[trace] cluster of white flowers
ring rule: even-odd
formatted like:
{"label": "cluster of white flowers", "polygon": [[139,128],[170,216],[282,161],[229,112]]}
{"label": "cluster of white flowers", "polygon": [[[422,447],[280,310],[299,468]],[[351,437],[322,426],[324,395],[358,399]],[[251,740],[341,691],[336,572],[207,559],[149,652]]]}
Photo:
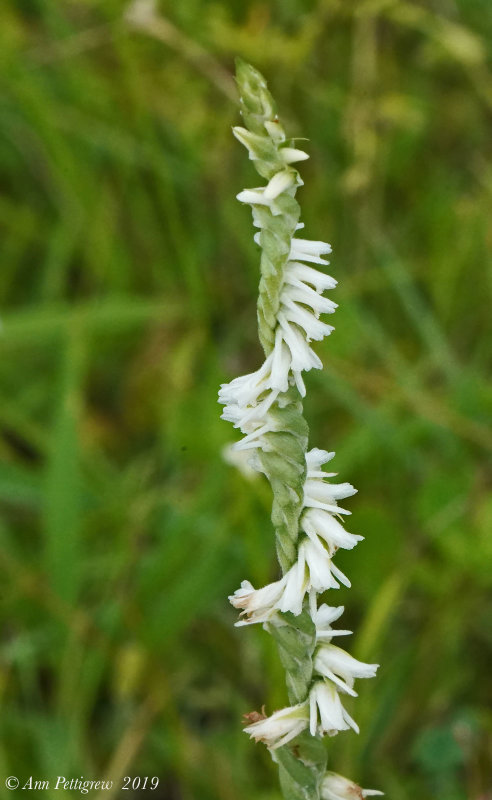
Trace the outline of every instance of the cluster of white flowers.
{"label": "cluster of white flowers", "polygon": [[[301,613],[306,594],[309,598],[311,613],[316,625],[317,646],[314,659],[315,678],[311,688],[308,703],[279,711],[246,727],[246,731],[272,748],[285,744],[303,729],[309,727],[311,734],[335,734],[350,727],[358,732],[358,727],[342,705],[339,694],[357,695],[353,688],[354,679],[374,676],[378,665],[361,663],[331,643],[331,637],[349,632],[332,630],[330,625],[343,611],[342,607],[316,606],[316,595],[341,584],[350,587],[350,581],[332,561],[338,548],[352,549],[363,537],[348,532],[336,517],[351,514],[336,502],[357,492],[349,483],[332,484],[327,480],[337,474],[322,471],[322,466],[333,458],[334,454],[315,448],[306,453],[307,470],[296,563],[279,580],[257,590],[246,580],[230,599],[231,603],[242,612],[238,625],[269,622],[283,624],[278,612]],[[238,449],[269,449],[267,434],[276,430],[276,419],[268,410],[295,381],[301,395],[306,394],[301,372],[323,366],[310,346],[310,341],[328,335],[334,329],[319,319],[320,312],[331,313],[336,308],[335,304],[322,296],[322,290],[336,286],[335,280],[301,261],[328,264],[320,255],[331,251],[327,243],[293,239],[290,259],[285,270],[273,350],[257,372],[237,378],[221,387],[218,400],[226,406],[221,417],[232,422],[245,436],[234,446]],[[245,203],[257,204],[259,196],[272,203],[280,191],[289,189],[291,184],[277,180],[274,191],[270,189],[273,179],[264,190],[248,190],[237,196]],[[250,464],[260,470],[259,460],[252,457]]]}
{"label": "cluster of white flowers", "polygon": [[[351,728],[358,733],[359,729],[356,723],[343,706],[339,694],[357,696],[353,688],[355,678],[374,677],[378,664],[366,664],[355,659],[342,649],[331,643],[333,637],[350,634],[347,630],[333,630],[330,624],[343,614],[343,607],[333,607],[323,604],[311,613],[316,626],[316,646],[313,663],[314,669],[314,677],[307,702],[277,711],[269,717],[255,721],[244,730],[254,738],[262,741],[272,750],[287,743],[298,735],[300,731],[309,728],[311,735],[335,735],[340,731]],[[250,622],[271,621],[277,609],[273,613],[266,610],[268,601],[273,598],[271,585],[255,592],[250,585],[244,582],[242,588],[230,598],[233,605],[239,608],[245,608],[246,598],[251,599],[255,596],[262,598],[263,606],[253,611],[255,618]],[[277,624],[282,624],[280,617]]]}
{"label": "cluster of white flowers", "polygon": [[[249,93],[242,112],[252,115],[251,129],[234,128],[235,135],[247,149],[259,172],[269,178],[266,186],[243,190],[236,198],[252,207],[254,225],[261,230],[254,237],[266,254],[266,276],[274,276],[274,283],[260,286],[260,336],[263,322],[267,325],[265,360],[259,369],[221,386],[218,399],[224,406],[222,418],[233,423],[244,436],[233,446],[255,471],[268,471],[264,461],[274,448],[275,434],[285,431],[282,414],[277,412],[292,403],[294,386],[302,398],[306,392],[302,372],[322,368],[321,360],[311,347],[311,342],[321,340],[334,330],[319,316],[333,313],[338,306],[322,294],[338,283],[316,267],[330,264],[323,256],[331,252],[329,243],[297,238],[297,231],[304,227],[291,212],[296,190],[303,182],[291,164],[309,158],[306,153],[288,145],[276,118],[270,118],[270,98],[263,78],[250,67],[246,67],[243,89]],[[333,735],[350,728],[358,733],[358,727],[340,700],[344,695],[355,696],[354,679],[373,677],[379,665],[362,663],[331,642],[338,636],[347,635],[350,631],[333,629],[331,624],[343,614],[344,607],[318,606],[318,595],[341,584],[350,587],[350,582],[332,560],[339,548],[350,550],[363,538],[347,531],[340,521],[351,512],[338,505],[338,501],[352,496],[356,491],[350,484],[330,482],[337,475],[321,469],[335,454],[315,448],[305,454],[305,476],[298,518],[298,530],[293,560],[289,555],[288,568],[279,580],[256,590],[248,580],[228,599],[240,612],[239,626],[260,623],[279,627],[289,624],[283,615],[289,612],[296,617],[307,609],[314,624],[315,634],[311,681],[304,701],[268,715],[255,713],[249,715],[245,730],[254,740],[264,742],[273,753],[307,730],[313,736]],[[374,790],[365,790],[335,773],[327,772],[320,788],[322,800],[347,800],[380,794]],[[278,263],[268,264],[269,252],[287,254],[280,273]],[[283,231],[281,247],[277,248],[275,231]],[[265,135],[258,121],[263,114]],[[270,160],[273,142],[276,162]],[[272,177],[271,163],[279,166]],[[292,493],[299,497],[300,486]]]}

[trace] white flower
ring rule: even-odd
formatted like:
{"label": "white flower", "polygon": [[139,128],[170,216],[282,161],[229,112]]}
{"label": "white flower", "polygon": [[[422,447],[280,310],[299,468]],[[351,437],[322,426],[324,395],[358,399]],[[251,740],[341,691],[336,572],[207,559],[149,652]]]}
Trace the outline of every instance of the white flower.
{"label": "white flower", "polygon": [[311,464],[319,464],[319,458],[333,454],[329,454],[324,451],[318,451],[324,455],[318,457],[315,463],[313,457],[310,453],[306,454],[306,460],[308,468],[304,490],[305,498],[305,504],[314,507],[320,508],[340,514],[348,514],[349,512],[337,506],[337,500],[347,498],[357,493],[357,490],[349,483],[332,484],[323,479],[329,477],[334,477],[333,473],[328,474],[317,469],[313,469]]}
{"label": "white flower", "polygon": [[262,623],[271,620],[277,613],[277,605],[282,597],[288,575],[284,575],[281,579],[257,590],[256,591],[249,581],[243,581],[240,588],[232,595],[228,599],[235,608],[242,609],[240,616],[246,618],[234,623],[238,626],[246,625],[256,623]]}
{"label": "white flower", "polygon": [[336,473],[325,473],[318,468],[333,457],[335,453],[329,453],[315,448],[306,454],[307,475],[304,487],[304,495],[303,504],[306,509],[301,518],[301,527],[313,542],[319,537],[325,542],[331,556],[338,548],[351,549],[364,537],[348,532],[333,515],[346,515],[352,513],[337,505],[337,500],[351,496],[357,492],[350,483],[333,484],[329,483],[324,478],[333,477]]}
{"label": "white flower", "polygon": [[289,385],[272,388],[272,368],[277,368],[274,358],[274,354],[270,354],[260,368],[255,372],[236,378],[229,383],[222,384],[219,393],[219,402],[225,406],[221,417],[231,422],[247,436],[234,446],[238,449],[254,446],[259,446],[257,442],[251,445],[251,440],[256,440],[266,432],[275,429],[275,421],[267,414],[270,408],[277,398],[280,390],[285,391]]}
{"label": "white flower", "polygon": [[364,800],[364,798],[371,796],[383,795],[381,791],[363,789],[353,782],[333,772],[327,772],[323,780],[321,787],[321,796],[322,800]]}
{"label": "white flower", "polygon": [[298,328],[288,323],[284,315],[279,314],[278,320],[282,338],[290,350],[291,356],[291,368],[294,372],[307,371],[313,368],[322,369],[322,362],[310,347],[306,339]]}
{"label": "white flower", "polygon": [[285,575],[286,583],[282,596],[277,605],[278,609],[283,612],[290,612],[297,616],[301,613],[305,594],[310,589],[309,580],[309,576],[306,570],[304,553],[299,548],[298,558],[296,562]]}
{"label": "white flower", "polygon": [[336,280],[330,276],[314,268],[295,261],[289,261],[284,272],[284,282],[300,288],[304,286],[299,287],[299,283],[310,284],[319,292],[329,289],[335,288],[337,284]]}
{"label": "white flower", "polygon": [[275,712],[270,716],[265,718],[261,718],[244,728],[244,731],[257,741],[262,741],[271,749],[275,749],[286,744],[307,728],[309,721],[309,716],[307,704],[303,703],[296,706],[285,708]]}
{"label": "white flower", "polygon": [[[263,421],[263,417],[280,392],[287,392],[292,377],[302,397],[306,392],[301,372],[322,368],[322,362],[308,344],[313,340],[321,340],[333,331],[333,326],[319,320],[320,313],[333,313],[337,305],[320,294],[323,290],[337,285],[334,279],[302,263],[291,261],[286,266],[279,298],[279,309],[273,349],[260,369],[255,372],[222,385],[218,399],[226,406],[221,418],[231,421],[245,433],[251,435]],[[237,196],[239,200],[253,205],[254,222],[259,228],[262,224],[261,215],[254,212],[254,206],[267,205],[275,215],[274,203],[278,195],[293,185],[293,170],[286,170],[278,173],[271,179],[267,186],[244,191]],[[292,239],[294,251],[305,259],[325,263],[319,256],[320,252],[329,252],[330,246],[324,243],[300,239]],[[260,233],[254,236],[256,243],[260,243]]]}
{"label": "white flower", "polygon": [[358,696],[353,689],[354,678],[367,678],[374,677],[378,668],[379,664],[368,664],[358,661],[342,649],[329,643],[323,643],[318,649],[315,654],[314,661],[314,669],[322,676],[332,681],[345,692],[353,696]]}
{"label": "white flower", "polygon": [[284,162],[287,164],[289,164],[308,159],[309,155],[304,151],[295,148],[285,147],[280,149],[279,154]]}
{"label": "white flower", "polygon": [[278,315],[278,319],[280,323],[285,322],[289,324],[294,324],[304,330],[308,343],[312,340],[321,340],[333,331],[334,327],[323,322],[304,307],[295,302],[286,293],[282,295],[280,311]]}
{"label": "white flower", "polygon": [[329,254],[333,250],[329,244],[324,242],[293,238],[291,244],[291,250],[289,260],[296,261],[294,260],[305,261],[326,265],[330,263],[326,260],[321,258],[321,254]]}
{"label": "white flower", "polygon": [[[301,396],[305,396],[306,391],[301,374],[302,370],[310,370],[312,358],[319,361],[299,332],[295,333],[290,337],[286,337],[283,326],[278,325],[276,330],[271,377],[271,385],[273,390],[285,392],[289,385],[289,376],[291,371]],[[293,361],[293,348],[296,353],[295,365]],[[286,339],[290,338],[290,344]]]}
{"label": "white flower", "polygon": [[267,120],[264,122],[264,126],[270,136],[275,142],[279,143],[285,141],[285,134],[282,127],[279,123],[277,116],[272,120]]}
{"label": "white flower", "polygon": [[252,481],[258,478],[258,473],[263,471],[256,453],[252,453],[245,451],[238,451],[232,442],[223,447],[222,452],[222,456],[225,462],[230,465],[236,467],[239,471],[247,480]]}
{"label": "white flower", "polygon": [[304,598],[307,592],[311,596],[315,593],[319,593],[331,588],[339,588],[338,580],[345,585],[350,586],[349,580],[333,563],[325,547],[318,541],[313,541],[306,539],[299,544],[297,561],[285,575],[286,583],[281,599],[277,603],[278,609],[283,612],[291,611],[295,616],[301,614]]}
{"label": "white flower", "polygon": [[333,313],[338,306],[332,300],[325,298],[322,294],[299,279],[294,277],[290,273],[288,282],[285,283],[280,298],[284,302],[288,299],[302,303],[311,307],[312,311],[317,315],[321,313]]}
{"label": "white flower", "polygon": [[321,466],[334,458],[336,452],[330,452],[317,448],[313,448],[306,453],[306,462],[308,470],[307,473],[307,478],[335,477],[338,473],[327,473],[320,470]]}
{"label": "white flower", "polygon": [[334,630],[331,627],[331,623],[337,620],[344,613],[344,606],[335,607],[331,607],[326,604],[322,604],[318,609],[313,609],[311,615],[316,627],[316,642],[330,641],[333,636],[348,635],[352,633],[351,631],[338,629]]}
{"label": "white flower", "polygon": [[327,544],[330,555],[334,554],[338,548],[347,549],[352,549],[364,537],[348,532],[329,512],[316,508],[310,508],[302,514],[301,525],[305,532],[313,542],[320,538]]}
{"label": "white flower", "polygon": [[[303,181],[295,170],[291,169],[287,165],[286,169],[276,173],[270,180],[266,186],[249,189],[245,189],[236,195],[236,199],[240,202],[253,206],[267,206],[275,217],[282,214],[282,210],[276,202],[277,198],[285,192],[292,194],[296,187],[303,185]],[[258,224],[258,216],[254,214],[255,223]],[[255,237],[255,241],[259,244],[257,237]],[[302,160],[298,158],[294,160]],[[302,151],[295,151],[299,153]]]}
{"label": "white flower", "polygon": [[350,588],[351,584],[349,580],[333,562],[330,555],[318,538],[313,539],[309,538],[303,541],[299,548],[299,560],[303,559],[309,570],[310,579],[308,589],[313,588],[319,593],[331,588],[340,588],[338,581]]}
{"label": "white flower", "polygon": [[350,483],[332,484],[320,479],[307,477],[304,488],[305,504],[311,507],[323,509],[338,514],[350,514],[351,512],[338,506],[336,501],[339,499],[344,499],[358,493]]}
{"label": "white flower", "polygon": [[270,390],[270,377],[272,361],[272,357],[270,355],[258,370],[249,374],[235,378],[229,383],[222,384],[219,393],[219,402],[226,406],[238,406],[242,409],[252,406],[257,406],[261,395]]}
{"label": "white flower", "polygon": [[263,438],[266,434],[277,430],[277,422],[272,417],[267,415],[265,423],[257,428],[234,445],[237,450],[257,448],[269,452],[270,446]]}
{"label": "white flower", "polygon": [[[252,206],[253,210],[253,217],[256,221],[257,227],[263,227],[257,224],[258,216],[254,214],[254,206],[264,206],[268,207],[274,216],[278,216],[282,214],[282,210],[276,202],[276,197],[272,198],[264,195],[266,187],[257,187],[252,189],[245,189],[236,195],[236,199],[241,202]],[[254,236],[255,243],[260,244],[259,240]]]}
{"label": "white flower", "polygon": [[[299,560],[304,560],[309,570],[309,587],[320,593],[331,588],[339,588],[339,584],[334,573],[339,573],[343,575],[334,565],[328,552],[319,540],[306,539],[301,544],[299,548]],[[347,583],[348,579],[344,576],[343,577],[342,583]]]}
{"label": "white flower", "polygon": [[272,389],[278,392],[283,392],[287,391],[289,383],[288,378],[291,367],[291,356],[288,348],[284,341],[281,328],[278,326],[276,331],[274,348],[272,356],[272,361],[270,381]]}
{"label": "white flower", "polygon": [[316,734],[333,736],[342,730],[347,730],[351,728],[357,733],[359,733],[359,729],[356,723],[350,716],[341,703],[339,696],[333,684],[326,681],[315,681],[311,688],[309,696],[310,710],[310,732],[314,737]]}
{"label": "white flower", "polygon": [[268,202],[276,199],[283,192],[295,186],[304,184],[298,175],[296,180],[296,171],[291,169],[286,169],[275,174],[270,180],[264,190],[264,197]]}

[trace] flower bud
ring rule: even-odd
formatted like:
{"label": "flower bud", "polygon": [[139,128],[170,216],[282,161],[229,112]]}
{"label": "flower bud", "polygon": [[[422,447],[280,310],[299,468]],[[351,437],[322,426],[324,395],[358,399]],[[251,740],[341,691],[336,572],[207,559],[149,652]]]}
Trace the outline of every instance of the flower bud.
{"label": "flower bud", "polygon": [[321,788],[321,796],[322,800],[361,800],[370,796],[383,795],[383,793],[377,790],[365,790],[353,782],[334,772],[328,772],[323,780]]}

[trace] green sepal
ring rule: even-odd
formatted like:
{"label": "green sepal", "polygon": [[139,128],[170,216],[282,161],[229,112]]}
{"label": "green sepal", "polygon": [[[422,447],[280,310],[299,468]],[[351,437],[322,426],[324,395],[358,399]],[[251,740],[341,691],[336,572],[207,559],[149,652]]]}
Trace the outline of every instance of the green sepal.
{"label": "green sepal", "polygon": [[312,737],[307,730],[287,745],[275,751],[274,757],[279,766],[280,783],[285,800],[319,800],[321,783],[326,771],[327,757],[326,750],[323,743],[319,737]]}
{"label": "green sepal", "polygon": [[250,159],[258,163],[255,164],[257,170],[264,178],[269,179],[278,172],[285,169],[285,162],[282,158],[278,147],[271,139],[265,131],[262,136],[239,126],[233,127],[233,133],[238,140],[248,149]]}

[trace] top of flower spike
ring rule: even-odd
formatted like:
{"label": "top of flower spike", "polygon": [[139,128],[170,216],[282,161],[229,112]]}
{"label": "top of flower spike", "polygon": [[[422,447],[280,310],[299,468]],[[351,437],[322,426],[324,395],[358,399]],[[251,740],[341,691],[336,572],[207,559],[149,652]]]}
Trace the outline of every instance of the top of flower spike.
{"label": "top of flower spike", "polygon": [[274,100],[267,87],[266,81],[259,71],[241,59],[236,58],[236,76],[240,97],[241,114],[249,130],[262,136],[265,132],[265,123],[276,120],[276,108]]}
{"label": "top of flower spike", "polygon": [[269,179],[283,170],[287,176],[291,171],[291,182],[295,184],[295,170],[288,170],[290,164],[308,158],[307,154],[291,146],[287,140],[284,130],[276,114],[276,107],[263,76],[249,64],[237,58],[237,70],[236,77],[240,98],[241,113],[246,127],[237,126],[232,129],[237,139],[248,149],[250,158],[256,162],[255,167],[262,176]]}

